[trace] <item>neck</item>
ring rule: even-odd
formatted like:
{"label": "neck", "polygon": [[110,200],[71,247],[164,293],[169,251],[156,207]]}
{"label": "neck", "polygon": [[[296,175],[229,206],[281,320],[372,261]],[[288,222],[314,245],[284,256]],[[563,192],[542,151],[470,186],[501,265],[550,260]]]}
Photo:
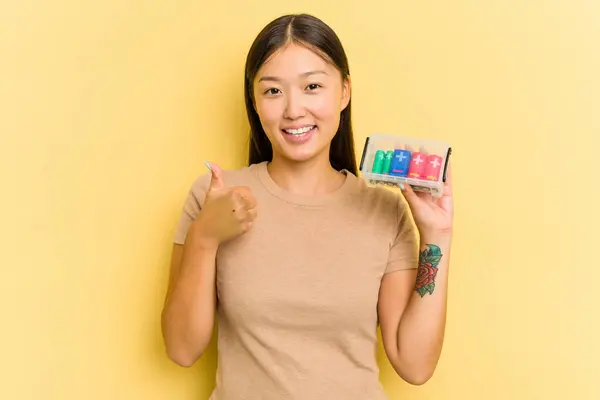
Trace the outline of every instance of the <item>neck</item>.
{"label": "neck", "polygon": [[297,162],[289,160],[274,154],[273,159],[267,166],[269,174],[274,182],[283,189],[291,193],[305,196],[326,194],[334,191],[341,187],[345,180],[345,176],[341,173],[332,167],[328,158],[320,157],[310,160],[302,162]]}

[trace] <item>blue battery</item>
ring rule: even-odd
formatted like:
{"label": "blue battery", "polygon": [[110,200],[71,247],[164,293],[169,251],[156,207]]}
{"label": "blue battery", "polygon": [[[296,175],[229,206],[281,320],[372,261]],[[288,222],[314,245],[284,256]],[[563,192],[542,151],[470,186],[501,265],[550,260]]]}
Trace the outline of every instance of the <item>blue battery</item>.
{"label": "blue battery", "polygon": [[408,171],[410,163],[411,156],[411,152],[407,150],[397,149],[394,152],[394,156],[392,162],[390,171],[390,175],[399,176],[407,176]]}

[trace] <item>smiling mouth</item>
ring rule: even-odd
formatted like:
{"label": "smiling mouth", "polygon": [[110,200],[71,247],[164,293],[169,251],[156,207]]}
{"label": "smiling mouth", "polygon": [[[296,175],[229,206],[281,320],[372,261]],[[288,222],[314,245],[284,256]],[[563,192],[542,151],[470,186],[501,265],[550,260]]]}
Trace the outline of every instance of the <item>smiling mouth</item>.
{"label": "smiling mouth", "polygon": [[316,128],[316,125],[310,125],[312,126],[308,126],[298,129],[281,129],[284,133],[298,137],[303,136],[305,135],[311,131]]}

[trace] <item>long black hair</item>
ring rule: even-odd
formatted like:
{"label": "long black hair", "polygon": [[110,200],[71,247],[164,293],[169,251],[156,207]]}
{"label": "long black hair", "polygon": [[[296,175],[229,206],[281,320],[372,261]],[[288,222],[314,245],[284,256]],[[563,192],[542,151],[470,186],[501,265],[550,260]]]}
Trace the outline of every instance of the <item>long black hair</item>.
{"label": "long black hair", "polygon": [[[279,17],[266,25],[253,42],[246,59],[244,84],[245,88],[245,103],[250,126],[249,165],[272,160],[273,154],[272,146],[266,135],[254,106],[253,95],[253,81],[258,71],[265,61],[277,50],[288,43],[293,42],[307,47],[315,51],[334,65],[340,71],[343,80],[348,79],[350,72],[346,53],[336,33],[320,19],[308,14],[292,14]],[[337,170],[345,169],[356,175],[357,167],[351,118],[351,98],[346,108],[341,112],[339,127],[332,141],[330,149],[330,164]]]}

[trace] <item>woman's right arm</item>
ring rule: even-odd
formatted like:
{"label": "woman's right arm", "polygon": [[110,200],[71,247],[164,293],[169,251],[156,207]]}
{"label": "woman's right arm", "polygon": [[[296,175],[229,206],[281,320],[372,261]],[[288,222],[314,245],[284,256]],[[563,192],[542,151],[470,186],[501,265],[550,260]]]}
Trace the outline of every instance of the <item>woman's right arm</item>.
{"label": "woman's right arm", "polygon": [[192,240],[184,245],[175,244],[173,248],[168,289],[162,316],[162,330],[167,353],[170,359],[181,366],[190,367],[203,354],[211,339],[213,331],[216,302],[215,278],[216,272],[215,262],[218,245],[208,242],[202,242],[196,243]]}
{"label": "woman's right arm", "polygon": [[201,356],[210,342],[213,331],[217,301],[215,280],[216,276],[216,256],[220,244],[248,231],[257,215],[256,200],[248,187],[226,187],[223,181],[221,169],[215,164],[210,166],[212,172],[210,184],[207,190],[202,210],[195,210],[183,245],[175,244],[173,248],[167,293],[161,317],[162,332],[168,357],[180,366],[190,367]]}

